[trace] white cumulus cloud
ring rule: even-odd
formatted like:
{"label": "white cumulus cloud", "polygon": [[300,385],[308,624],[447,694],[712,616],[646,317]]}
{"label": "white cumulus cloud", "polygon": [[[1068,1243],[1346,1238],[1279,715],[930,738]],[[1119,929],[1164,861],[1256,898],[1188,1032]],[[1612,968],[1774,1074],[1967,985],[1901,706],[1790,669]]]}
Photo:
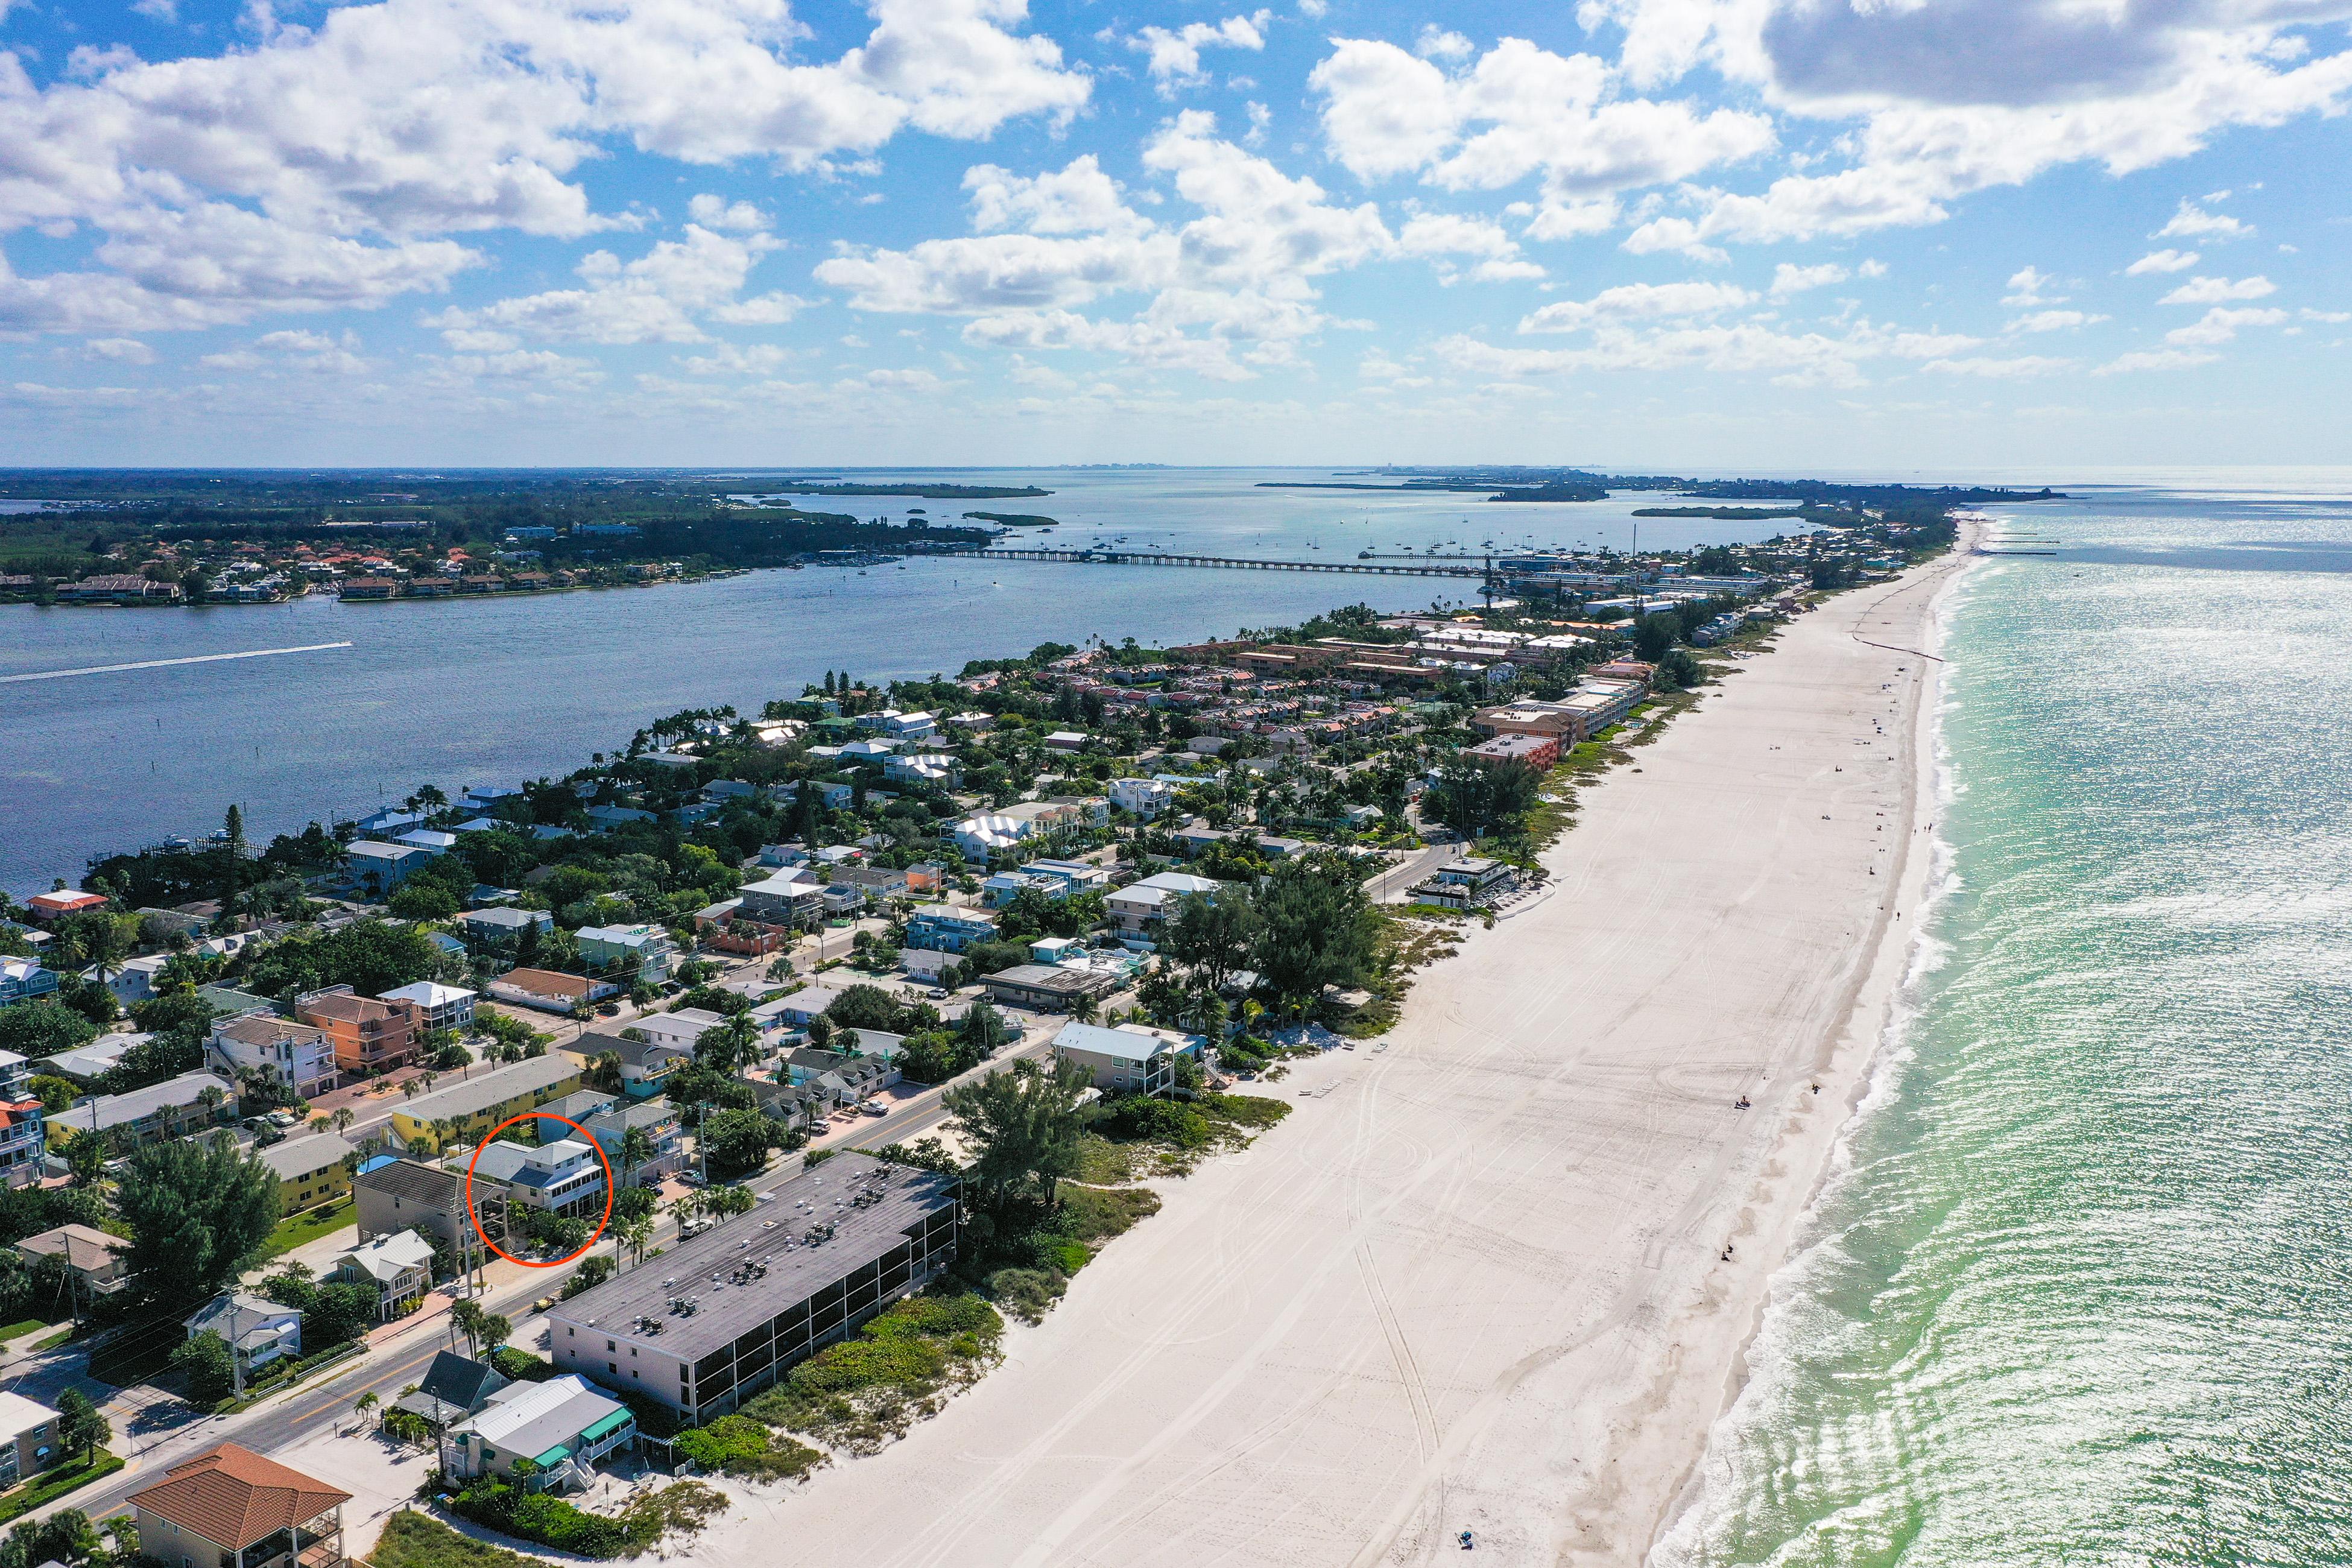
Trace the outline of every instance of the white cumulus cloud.
{"label": "white cumulus cloud", "polygon": [[1844,267],[1832,263],[1807,266],[1781,263],[1777,266],[1769,289],[1770,296],[1778,301],[1808,290],[1847,281],[1850,275]]}
{"label": "white cumulus cloud", "polygon": [[[2184,198],[2171,219],[2153,237],[2196,237],[2210,240],[2225,240],[2251,236],[2256,230],[2230,215],[2210,212],[2193,199]],[[2223,192],[2206,198],[2210,201],[2226,196],[2229,193]]]}
{"label": "white cumulus cloud", "polygon": [[1254,51],[1262,50],[1271,12],[1262,9],[1249,16],[1233,16],[1218,23],[1195,21],[1175,29],[1154,26],[1144,26],[1129,42],[1130,47],[1148,55],[1147,70],[1164,96],[1171,96],[1180,89],[1199,86],[1207,79],[1200,60],[1202,48],[1227,47]]}
{"label": "white cumulus cloud", "polygon": [[1614,71],[1595,55],[1561,56],[1522,39],[1504,38],[1472,65],[1454,73],[1383,40],[1341,39],[1308,79],[1321,99],[1324,138],[1330,155],[1362,180],[1414,174],[1434,185],[1454,190],[1496,189],[1539,173],[1553,196],[1588,196],[1628,187],[1686,179],[1708,169],[1749,158],[1775,143],[1770,120],[1748,110],[1719,109],[1702,113],[1687,104],[1625,96]]}
{"label": "white cumulus cloud", "polygon": [[[783,0],[659,0],[622,7],[594,0],[381,0],[320,9],[311,26],[284,24],[260,5],[257,43],[222,53],[143,62],[124,48],[86,52],[54,86],[36,86],[16,56],[0,52],[0,146],[39,153],[0,160],[0,230],[89,223],[105,234],[94,270],[0,279],[0,329],[199,327],[272,310],[374,306],[404,292],[436,289],[480,258],[446,237],[501,228],[569,238],[608,226],[573,175],[606,144],[625,144],[693,164],[754,157],[801,171],[869,153],[905,129],[962,139],[985,136],[1016,116],[1069,117],[1087,101],[1090,79],[1066,67],[1053,40],[1021,32],[1025,0],[872,0],[866,41],[830,59],[795,60],[806,35]],[[723,206],[709,227],[748,222]]]}
{"label": "white cumulus cloud", "polygon": [[1564,331],[1582,330],[1602,321],[1710,316],[1756,303],[1756,294],[1734,285],[1694,281],[1663,284],[1628,284],[1608,289],[1586,301],[1559,301],[1543,307],[1523,319],[1518,325],[1519,332]]}
{"label": "white cumulus cloud", "polygon": [[2200,276],[2176,288],[2161,299],[2160,303],[2175,305],[2212,304],[2264,298],[2275,292],[2275,286],[2264,277],[2258,275],[2234,280],[2226,278]]}

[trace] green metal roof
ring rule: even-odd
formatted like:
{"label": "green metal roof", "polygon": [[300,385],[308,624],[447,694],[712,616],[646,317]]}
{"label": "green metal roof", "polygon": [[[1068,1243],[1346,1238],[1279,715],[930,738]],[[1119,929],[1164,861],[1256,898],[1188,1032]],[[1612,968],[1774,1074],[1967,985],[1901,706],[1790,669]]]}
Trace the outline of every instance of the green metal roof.
{"label": "green metal roof", "polygon": [[584,1442],[593,1442],[634,1422],[634,1413],[625,1408],[614,1412],[592,1426],[582,1434],[581,1440]]}

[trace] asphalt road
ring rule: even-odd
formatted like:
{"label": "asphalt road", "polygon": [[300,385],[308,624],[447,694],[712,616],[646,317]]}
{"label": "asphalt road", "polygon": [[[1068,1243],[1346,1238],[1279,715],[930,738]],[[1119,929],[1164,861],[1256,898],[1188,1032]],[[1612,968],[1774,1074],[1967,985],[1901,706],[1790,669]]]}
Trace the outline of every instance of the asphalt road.
{"label": "asphalt road", "polygon": [[[391,1341],[341,1371],[233,1416],[196,1415],[179,1401],[152,1390],[124,1391],[142,1405],[141,1414],[118,1435],[115,1449],[137,1459],[137,1468],[61,1499],[32,1518],[71,1506],[100,1521],[125,1510],[130,1494],[152,1484],[169,1464],[227,1439],[260,1452],[283,1456],[330,1432],[349,1417],[355,1399],[371,1390],[388,1406],[406,1386],[421,1382],[436,1352],[452,1347],[449,1321],[445,1314]],[[915,1094],[881,1118],[864,1118],[823,1142],[826,1149],[868,1149],[917,1139],[940,1128],[948,1119],[942,1086]],[[532,1277],[490,1289],[481,1299],[487,1310],[516,1320],[519,1344],[536,1337],[523,1323],[533,1299],[556,1293],[576,1266],[533,1272]],[[985,1074],[1014,1059],[1041,1058],[1048,1048],[1050,1030],[1031,1028],[1020,1046],[1011,1047],[957,1082]],[[801,1173],[803,1161],[789,1158],[744,1184],[759,1193],[773,1190]],[[94,1394],[106,1386],[90,1383],[62,1365],[27,1376],[45,1384],[79,1382]],[[676,1224],[665,1218],[656,1234],[657,1243],[675,1242]]]}

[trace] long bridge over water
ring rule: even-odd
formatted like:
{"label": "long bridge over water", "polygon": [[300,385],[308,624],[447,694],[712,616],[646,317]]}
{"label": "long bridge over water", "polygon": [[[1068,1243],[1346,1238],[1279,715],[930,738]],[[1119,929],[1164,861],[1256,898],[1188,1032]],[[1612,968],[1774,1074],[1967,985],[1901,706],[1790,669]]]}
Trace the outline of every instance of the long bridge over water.
{"label": "long bridge over water", "polygon": [[925,551],[931,553],[995,560],[1279,571],[1407,577],[1433,577],[1485,581],[1493,577],[1492,567],[1459,557],[1460,563],[1419,561],[1409,563],[1355,561],[1306,562],[1164,552],[1088,549],[961,547]]}

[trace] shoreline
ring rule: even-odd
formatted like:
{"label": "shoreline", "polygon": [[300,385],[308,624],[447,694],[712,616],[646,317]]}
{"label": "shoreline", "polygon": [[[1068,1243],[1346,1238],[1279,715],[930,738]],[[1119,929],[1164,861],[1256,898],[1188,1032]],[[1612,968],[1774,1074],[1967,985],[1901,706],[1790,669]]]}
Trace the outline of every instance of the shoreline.
{"label": "shoreline", "polygon": [[[1578,826],[1546,854],[1556,891],[1420,975],[1398,1027],[1384,1039],[1302,1063],[1274,1091],[1295,1105],[1285,1128],[1161,1189],[1163,1211],[1080,1273],[1047,1321],[1008,1340],[1006,1364],[882,1454],[822,1471],[804,1491],[753,1496],[696,1546],[713,1565],[825,1562],[855,1550],[882,1568],[954,1563],[1351,1563],[1453,1561],[1460,1529],[1519,1561],[1637,1563],[1668,1518],[1728,1396],[1776,1268],[1815,1191],[1875,1041],[1909,939],[1886,940],[1927,871],[1907,831],[1897,875],[1873,812],[1919,826],[1918,716],[1933,665],[1853,640],[1883,619],[1912,648],[1935,587],[1966,568],[1968,539],[1944,558],[1804,617],[1622,766],[1579,789]],[[1911,750],[1881,750],[1872,718],[1909,703]]]}
{"label": "shoreline", "polygon": [[[1700,1430],[1684,1472],[1651,1531],[1641,1561],[1651,1562],[1686,1515],[1705,1500],[1700,1471],[1717,1425],[1729,1414],[1754,1374],[1751,1356],[1781,1272],[1801,1256],[1799,1238],[1836,1173],[1838,1153],[1861,1117],[1887,1051],[1900,1044],[1903,998],[1930,938],[1937,863],[1938,751],[1945,691],[1943,648],[1948,603],[1966,579],[1989,521],[1963,514],[1958,538],[1946,555],[1916,570],[1936,581],[1926,607],[1919,651],[1937,661],[1918,688],[1912,705],[1903,874],[1876,932],[1874,962],[1858,984],[1844,1026],[1825,1045],[1818,1067],[1825,1095],[1834,1089],[1843,1113],[1803,1149],[1812,1167],[1801,1201],[1788,1207],[1777,1244],[1763,1262],[1763,1283],[1749,1312],[1717,1405]],[[1864,601],[1853,616],[1857,638],[1873,602]]]}

